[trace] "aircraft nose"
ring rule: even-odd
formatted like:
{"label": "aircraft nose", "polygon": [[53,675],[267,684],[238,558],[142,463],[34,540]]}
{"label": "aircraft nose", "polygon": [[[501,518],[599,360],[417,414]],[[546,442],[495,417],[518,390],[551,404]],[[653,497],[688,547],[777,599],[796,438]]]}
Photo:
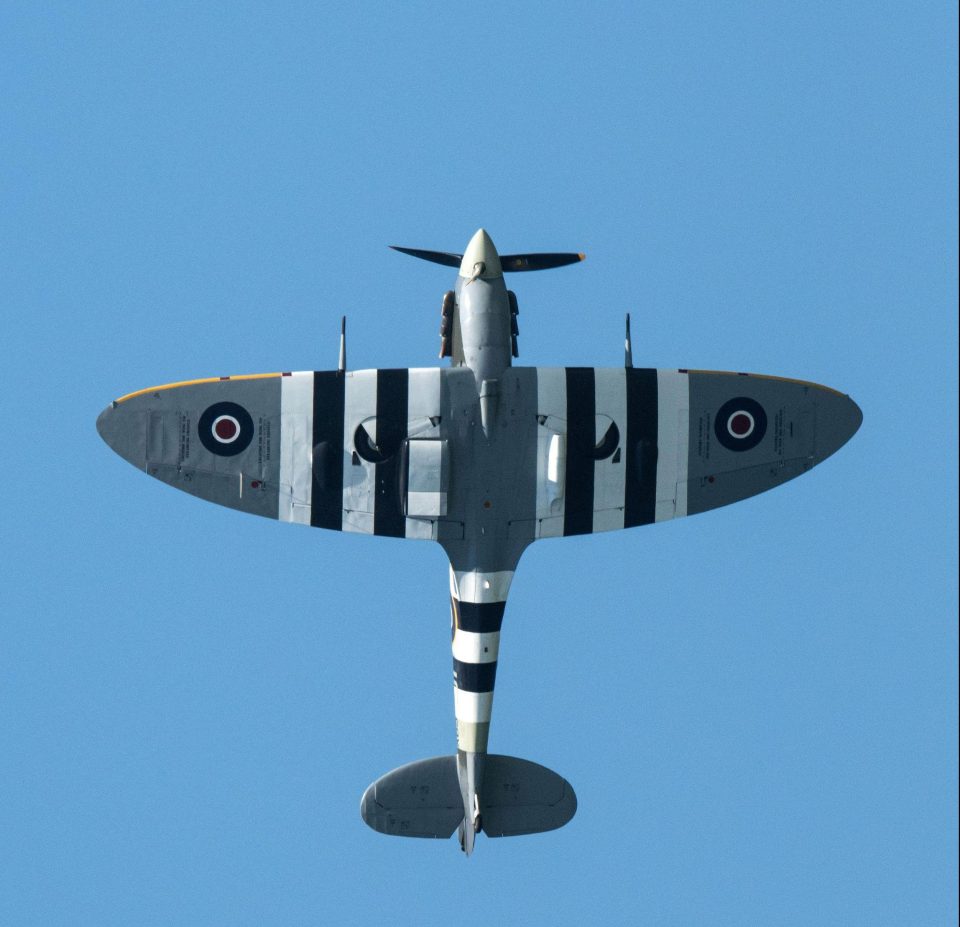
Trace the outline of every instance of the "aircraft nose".
{"label": "aircraft nose", "polygon": [[469,279],[479,277],[483,279],[490,279],[502,276],[502,269],[499,255],[493,242],[486,230],[481,228],[477,230],[467,246],[462,259],[459,275]]}
{"label": "aircraft nose", "polygon": [[818,462],[830,456],[850,440],[862,424],[863,416],[861,409],[849,396],[825,389],[817,401],[816,442],[815,454]]}

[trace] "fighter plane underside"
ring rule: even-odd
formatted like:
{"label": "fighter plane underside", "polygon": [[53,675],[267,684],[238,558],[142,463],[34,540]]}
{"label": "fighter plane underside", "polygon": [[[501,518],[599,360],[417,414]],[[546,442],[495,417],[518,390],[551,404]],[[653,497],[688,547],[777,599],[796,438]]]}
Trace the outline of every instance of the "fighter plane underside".
{"label": "fighter plane underside", "polygon": [[496,838],[561,828],[577,811],[574,790],[561,776],[533,762],[487,753],[501,625],[511,581],[524,548],[540,538],[587,534],[650,524],[714,509],[763,492],[804,473],[839,449],[861,426],[861,411],[848,396],[812,383],[751,374],[633,367],[628,318],[625,367],[517,368],[518,305],[502,274],[559,267],[582,260],[581,254],[500,255],[483,229],[474,234],[464,254],[398,249],[416,257],[459,268],[455,289],[442,297],[440,357],[450,357],[449,368],[347,370],[342,339],[339,370],[209,378],[159,386],[125,395],[106,408],[96,423],[101,436],[119,455],[163,482],[212,502],[286,522],[364,534],[437,541],[449,555],[457,754],[413,762],[379,778],[362,795],[361,816],[377,832],[402,836],[448,838],[457,830],[462,848],[469,855],[480,832]]}

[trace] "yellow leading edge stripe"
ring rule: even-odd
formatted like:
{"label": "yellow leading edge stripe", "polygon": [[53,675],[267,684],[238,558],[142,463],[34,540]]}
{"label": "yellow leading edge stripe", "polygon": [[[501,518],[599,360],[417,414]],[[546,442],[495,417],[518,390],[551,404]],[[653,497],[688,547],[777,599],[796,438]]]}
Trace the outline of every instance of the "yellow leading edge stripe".
{"label": "yellow leading edge stripe", "polygon": [[810,381],[772,375],[749,373],[741,373],[733,371],[705,370],[697,369],[688,369],[680,371],[689,374],[721,375],[732,376],[745,376],[750,378],[776,381],[806,386],[826,391],[842,397],[847,398],[846,394],[827,386]]}
{"label": "yellow leading edge stripe", "polygon": [[282,372],[267,373],[246,375],[238,375],[226,377],[210,377],[177,382],[156,386],[129,393],[115,400],[116,405],[138,396],[182,387],[203,384],[231,381],[264,379],[282,377]]}

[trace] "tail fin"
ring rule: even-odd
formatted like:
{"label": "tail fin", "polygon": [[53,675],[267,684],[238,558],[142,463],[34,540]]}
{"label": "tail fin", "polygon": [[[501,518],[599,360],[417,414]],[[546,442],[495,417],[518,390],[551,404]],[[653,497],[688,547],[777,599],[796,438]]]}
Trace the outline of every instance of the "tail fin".
{"label": "tail fin", "polygon": [[[463,804],[457,774],[457,756],[442,756],[411,763],[386,774],[368,787],[361,801],[361,816],[370,827],[381,833],[411,837],[450,838],[464,818]],[[486,756],[480,807],[484,833],[491,837],[523,835],[553,830],[566,824],[576,813],[577,802],[573,787],[559,775],[535,763],[511,757],[490,754]]]}
{"label": "tail fin", "polygon": [[[531,271],[555,268],[583,261],[586,256],[582,253],[531,253],[527,254],[500,255],[501,268],[505,272]],[[461,267],[462,254],[408,248],[397,246],[389,246],[394,250],[425,260],[447,266]]]}

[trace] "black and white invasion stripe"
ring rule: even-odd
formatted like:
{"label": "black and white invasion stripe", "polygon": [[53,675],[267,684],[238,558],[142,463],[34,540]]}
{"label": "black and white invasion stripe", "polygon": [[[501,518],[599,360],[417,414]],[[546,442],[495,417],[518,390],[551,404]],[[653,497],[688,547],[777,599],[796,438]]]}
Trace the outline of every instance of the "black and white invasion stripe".
{"label": "black and white invasion stripe", "polygon": [[[518,519],[532,518],[532,537],[576,535],[642,525],[685,515],[689,444],[689,384],[686,372],[636,368],[570,368],[534,368],[538,426],[535,432],[517,432],[517,441],[535,433],[536,447],[525,457],[537,468],[527,515],[519,498]],[[282,378],[279,519],[332,529],[397,537],[437,538],[437,517],[407,518],[400,449],[412,422],[461,415],[462,409],[442,409],[444,377],[462,375],[461,371],[428,368],[296,373]],[[369,437],[377,446],[394,451],[378,461],[360,459],[355,444],[358,426],[377,432]],[[417,505],[436,512],[447,511],[438,486],[433,508],[429,493],[417,486]],[[471,465],[456,456],[455,447],[447,464],[454,475]],[[439,428],[424,436],[441,440]],[[531,376],[527,387],[531,395],[535,385]]]}
{"label": "black and white invasion stripe", "polygon": [[513,576],[512,571],[458,573],[451,568],[452,641],[455,711],[457,725],[458,749],[467,752],[486,752],[487,748],[500,640],[500,634],[508,590]]}
{"label": "black and white invasion stripe", "polygon": [[[634,368],[537,368],[538,443],[537,448],[537,537],[576,535],[643,525],[685,514],[689,417],[688,376],[680,371]],[[672,449],[661,458],[658,447]]]}

